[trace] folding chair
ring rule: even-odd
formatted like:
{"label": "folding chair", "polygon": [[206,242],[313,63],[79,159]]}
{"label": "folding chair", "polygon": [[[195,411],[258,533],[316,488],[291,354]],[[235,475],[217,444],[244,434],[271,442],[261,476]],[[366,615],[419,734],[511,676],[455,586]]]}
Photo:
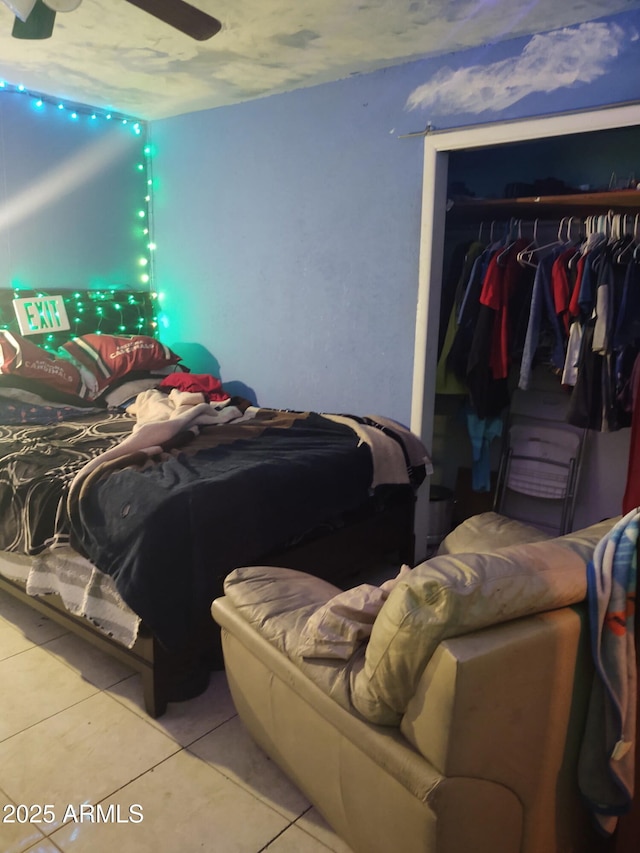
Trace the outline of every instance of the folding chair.
{"label": "folding chair", "polygon": [[577,485],[581,468],[585,431],[555,422],[524,418],[510,423],[505,432],[496,488],[494,509],[501,514],[564,534],[571,530],[574,516]]}

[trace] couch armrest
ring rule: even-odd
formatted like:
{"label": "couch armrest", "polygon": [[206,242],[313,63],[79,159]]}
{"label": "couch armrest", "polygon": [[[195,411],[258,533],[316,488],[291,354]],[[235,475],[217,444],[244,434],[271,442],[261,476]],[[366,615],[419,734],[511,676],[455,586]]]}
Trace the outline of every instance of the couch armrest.
{"label": "couch armrest", "polygon": [[235,569],[224,580],[224,593],[241,616],[279,650],[292,657],[296,657],[299,635],[310,616],[319,608],[340,592],[339,588],[315,576],[293,569],[265,566],[251,566]]}
{"label": "couch armrest", "polygon": [[[340,592],[339,588],[324,580],[308,573],[288,568],[268,566],[248,566],[235,569],[226,576],[224,582],[224,593],[250,622],[271,617],[307,606],[318,607]],[[249,618],[250,614],[255,614],[253,618]]]}
{"label": "couch armrest", "polygon": [[577,782],[577,756],[585,718],[592,668],[588,651],[586,617],[582,606],[549,611],[441,642],[427,666],[400,725],[403,734],[439,772],[446,776],[478,777],[501,783],[516,794],[526,807],[525,850],[566,849],[560,844],[556,847],[558,837],[575,838],[576,826],[588,820],[579,796]]}

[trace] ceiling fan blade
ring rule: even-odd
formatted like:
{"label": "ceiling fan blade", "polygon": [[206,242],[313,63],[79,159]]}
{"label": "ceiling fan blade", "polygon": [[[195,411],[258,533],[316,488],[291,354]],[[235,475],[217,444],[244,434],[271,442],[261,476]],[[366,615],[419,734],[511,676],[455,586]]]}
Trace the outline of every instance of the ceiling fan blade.
{"label": "ceiling fan blade", "polygon": [[126,0],[131,4],[161,20],[172,27],[197,40],[203,41],[210,38],[220,31],[222,25],[220,21],[188,3],[183,0]]}
{"label": "ceiling fan blade", "polygon": [[17,38],[31,40],[46,39],[52,35],[56,13],[42,2],[42,0],[36,0],[32,10],[24,22],[18,16],[15,19],[12,31],[12,37]]}

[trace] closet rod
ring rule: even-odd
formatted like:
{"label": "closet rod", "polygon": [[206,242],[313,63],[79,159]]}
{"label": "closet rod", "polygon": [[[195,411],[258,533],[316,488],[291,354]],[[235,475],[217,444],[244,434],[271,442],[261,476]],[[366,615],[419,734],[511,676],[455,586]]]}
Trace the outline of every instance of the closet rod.
{"label": "closet rod", "polygon": [[562,195],[497,199],[476,199],[452,200],[447,213],[448,221],[468,221],[481,217],[505,220],[512,217],[521,218],[542,218],[553,219],[564,215],[587,216],[599,213],[605,214],[609,212],[618,213],[640,212],[640,190],[636,189],[620,190]]}

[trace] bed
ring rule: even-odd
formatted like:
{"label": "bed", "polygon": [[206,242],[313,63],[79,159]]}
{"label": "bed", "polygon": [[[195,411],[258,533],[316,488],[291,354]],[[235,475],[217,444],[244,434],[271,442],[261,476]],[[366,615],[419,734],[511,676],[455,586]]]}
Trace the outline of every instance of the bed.
{"label": "bed", "polygon": [[[192,373],[182,359],[159,341],[154,332],[155,305],[152,294],[117,291],[79,291],[61,296],[0,292],[0,587],[139,670],[148,714],[160,717],[169,702],[195,696],[206,687],[211,669],[221,665],[218,630],[210,616],[210,602],[221,593],[224,576],[238,565],[261,563],[307,570],[344,587],[353,573],[383,556],[412,563],[415,491],[431,468],[423,446],[404,426],[383,417],[270,409],[229,395],[216,377]],[[13,305],[17,295],[22,303],[22,319]]]}

